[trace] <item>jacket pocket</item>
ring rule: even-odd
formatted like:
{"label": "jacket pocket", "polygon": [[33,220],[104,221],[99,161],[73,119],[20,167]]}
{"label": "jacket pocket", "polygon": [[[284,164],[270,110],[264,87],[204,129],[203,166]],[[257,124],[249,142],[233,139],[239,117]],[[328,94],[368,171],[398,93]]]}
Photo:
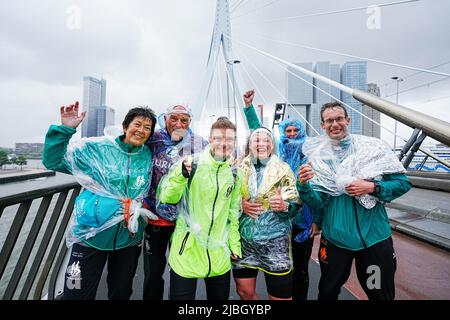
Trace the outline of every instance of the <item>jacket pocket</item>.
{"label": "jacket pocket", "polygon": [[189,237],[190,233],[189,231],[188,231],[183,239],[179,252],[179,255],[182,255],[184,251],[186,244],[187,241]]}
{"label": "jacket pocket", "polygon": [[98,228],[105,224],[109,220],[122,208],[122,204],[116,199],[101,196],[93,193],[87,190],[86,190],[77,197],[74,210],[77,224],[94,228]]}

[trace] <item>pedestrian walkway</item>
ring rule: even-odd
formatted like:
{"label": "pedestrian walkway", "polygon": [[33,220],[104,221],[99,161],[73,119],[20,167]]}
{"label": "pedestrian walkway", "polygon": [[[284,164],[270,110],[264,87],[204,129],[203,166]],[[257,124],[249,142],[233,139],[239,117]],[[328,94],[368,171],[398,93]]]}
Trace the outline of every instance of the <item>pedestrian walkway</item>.
{"label": "pedestrian walkway", "polygon": [[[320,275],[320,269],[318,263],[310,259],[309,271],[310,269],[310,287],[308,295],[308,300],[316,300],[318,293],[318,286]],[[142,300],[142,289],[144,276],[143,267],[143,260],[141,255],[140,261],[133,285],[133,293],[131,299],[134,300]],[[268,299],[265,284],[264,275],[260,272],[257,279],[257,291],[262,301]],[[104,272],[100,283],[96,299],[107,300],[106,272]],[[199,280],[197,286],[197,291],[196,300],[206,300],[206,293],[203,279]],[[168,300],[169,284],[169,273],[167,267],[164,275],[165,283],[164,300]],[[235,282],[231,276],[230,300],[238,300],[240,299],[236,292]],[[356,299],[347,289],[343,288],[339,298],[341,300],[354,300]]]}
{"label": "pedestrian walkway", "polygon": [[388,209],[388,214],[392,229],[409,235],[450,251],[450,193],[416,188],[412,188],[409,192],[391,203],[387,205]]}

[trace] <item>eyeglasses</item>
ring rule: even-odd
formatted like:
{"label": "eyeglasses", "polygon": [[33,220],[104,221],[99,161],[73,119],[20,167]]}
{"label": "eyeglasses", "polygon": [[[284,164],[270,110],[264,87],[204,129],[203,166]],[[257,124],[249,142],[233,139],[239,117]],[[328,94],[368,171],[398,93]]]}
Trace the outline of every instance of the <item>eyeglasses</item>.
{"label": "eyeglasses", "polygon": [[169,115],[169,120],[174,123],[178,122],[179,121],[183,124],[185,125],[190,123],[190,118],[188,117],[179,117],[171,115],[170,117]]}
{"label": "eyeglasses", "polygon": [[334,119],[327,119],[322,122],[328,126],[332,125],[334,122],[335,120],[338,123],[344,123],[345,119],[345,118],[346,117],[340,116]]}

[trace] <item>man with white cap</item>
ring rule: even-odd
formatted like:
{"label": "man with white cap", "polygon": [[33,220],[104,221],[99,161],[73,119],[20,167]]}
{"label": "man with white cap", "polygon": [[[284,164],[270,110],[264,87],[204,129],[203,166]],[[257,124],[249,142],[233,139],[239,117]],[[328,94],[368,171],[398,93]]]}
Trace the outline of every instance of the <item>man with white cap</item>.
{"label": "man with white cap", "polygon": [[176,218],[174,210],[160,211],[156,211],[156,191],[159,183],[162,177],[167,174],[171,166],[182,157],[202,151],[208,142],[198,135],[194,134],[190,128],[192,117],[192,113],[187,105],[178,104],[168,108],[164,116],[164,121],[163,128],[156,130],[152,137],[147,143],[148,147],[152,150],[154,156],[150,191],[144,202],[144,207],[146,207],[158,216],[158,220],[150,220],[145,230],[144,237],[144,270],[145,276],[143,290],[143,300],[163,300],[164,284],[163,276],[166,264],[166,251],[168,247],[169,241],[175,227],[174,219]]}

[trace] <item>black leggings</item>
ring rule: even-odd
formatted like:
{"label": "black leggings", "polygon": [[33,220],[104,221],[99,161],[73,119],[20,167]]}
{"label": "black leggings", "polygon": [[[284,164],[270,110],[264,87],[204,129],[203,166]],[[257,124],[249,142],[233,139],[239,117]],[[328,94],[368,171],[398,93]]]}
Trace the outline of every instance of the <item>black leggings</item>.
{"label": "black leggings", "polygon": [[[197,278],[185,278],[177,274],[172,270],[170,272],[170,300],[195,300],[197,283]],[[207,296],[207,300],[228,300],[229,296],[230,286],[230,273],[228,270],[225,274],[213,277],[204,278],[205,282]]]}
{"label": "black leggings", "polygon": [[166,253],[169,246],[170,238],[174,230],[175,226],[156,226],[149,224],[145,227],[144,238],[144,244],[143,248],[144,260],[144,273],[145,275],[143,287],[143,300],[163,300],[164,284],[163,276],[166,265]]}
{"label": "black leggings", "polygon": [[71,255],[66,272],[63,300],[95,300],[97,290],[106,261],[107,263],[108,276],[107,274],[108,296],[109,300],[128,300],[132,293],[132,286],[141,250],[140,245],[132,246],[112,251],[104,251],[75,243],[72,247]]}
{"label": "black leggings", "polygon": [[307,300],[307,296],[309,287],[309,261],[311,256],[314,239],[309,238],[303,242],[299,243],[294,240],[295,236],[299,233],[304,231],[304,229],[294,227],[292,230],[292,243],[293,273],[293,300]]}
{"label": "black leggings", "polygon": [[[266,283],[267,291],[272,297],[281,298],[292,298],[293,276],[292,278],[293,273],[291,270],[289,273],[280,275],[271,274],[264,272],[265,279]],[[251,268],[234,268],[233,271],[233,277],[238,279],[243,278],[256,278],[258,274],[259,270]]]}
{"label": "black leggings", "polygon": [[393,246],[393,242],[391,237],[385,240],[379,242],[366,249],[355,251],[341,248],[334,245],[322,235],[320,242],[319,255],[319,259],[321,270],[321,276],[319,284],[319,300],[337,300],[342,286],[346,283],[350,275],[353,259],[355,259],[355,263],[358,280],[370,300],[393,300],[395,296],[394,276],[396,269],[396,259]]}

